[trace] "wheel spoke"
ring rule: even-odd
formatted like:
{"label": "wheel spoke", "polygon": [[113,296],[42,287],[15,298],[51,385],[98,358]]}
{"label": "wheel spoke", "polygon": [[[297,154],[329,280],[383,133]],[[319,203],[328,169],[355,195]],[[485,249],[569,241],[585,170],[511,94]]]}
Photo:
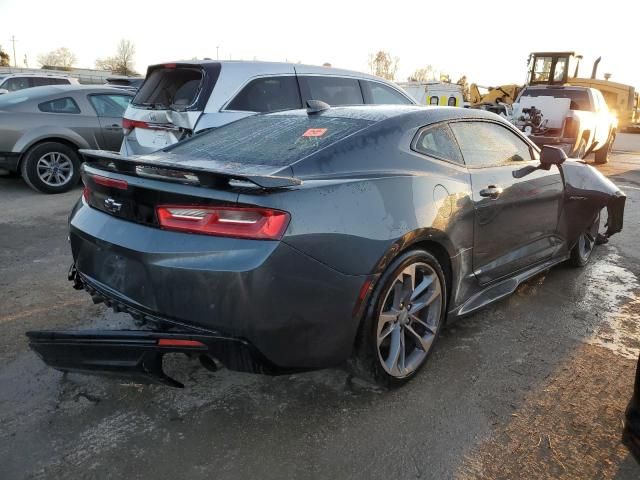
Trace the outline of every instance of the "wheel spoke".
{"label": "wheel spoke", "polygon": [[392,324],[382,330],[378,335],[378,340],[377,342],[379,347],[382,343],[397,327],[396,325]]}
{"label": "wheel spoke", "polygon": [[440,286],[436,284],[436,287],[431,291],[426,293],[420,298],[413,302],[410,311],[411,314],[415,314],[431,304],[439,297],[441,293]]}
{"label": "wheel spoke", "polygon": [[397,328],[392,331],[390,348],[388,357],[385,361],[385,365],[390,372],[396,371],[400,355],[401,345],[401,335],[400,328]]}
{"label": "wheel spoke", "polygon": [[434,280],[434,276],[430,275],[425,275],[423,279],[420,284],[416,286],[410,298],[412,301],[418,297],[432,284]]}
{"label": "wheel spoke", "polygon": [[402,307],[399,306],[403,303],[403,285],[400,281],[396,281],[396,282],[393,287],[393,299],[392,304],[393,308],[398,310]]}
{"label": "wheel spoke", "polygon": [[431,345],[433,337],[433,335],[426,339],[419,335],[410,325],[406,325],[405,328],[418,342],[419,347],[425,352],[427,352]]}
{"label": "wheel spoke", "polygon": [[398,364],[398,369],[400,373],[404,372],[406,368],[406,356],[405,333],[405,329],[401,327],[400,332],[400,356]]}
{"label": "wheel spoke", "polygon": [[421,319],[416,315],[410,315],[409,318],[414,322],[418,323],[428,330],[434,336],[437,330],[437,327],[429,324]]}

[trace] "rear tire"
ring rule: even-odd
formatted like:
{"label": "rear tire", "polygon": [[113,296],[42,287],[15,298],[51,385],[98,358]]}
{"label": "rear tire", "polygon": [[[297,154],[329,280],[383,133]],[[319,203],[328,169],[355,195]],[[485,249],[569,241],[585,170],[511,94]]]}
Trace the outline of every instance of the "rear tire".
{"label": "rear tire", "polygon": [[611,152],[616,135],[615,132],[611,132],[608,139],[606,144],[600,149],[594,152],[594,160],[596,164],[604,164],[608,163],[609,155]]}
{"label": "rear tire", "polygon": [[379,279],[372,295],[359,331],[354,354],[351,363],[355,374],[384,387],[391,388],[401,386],[414,377],[427,361],[446,318],[447,294],[445,274],[437,259],[427,251],[417,249],[406,252],[393,261]]}
{"label": "rear tire", "polygon": [[44,142],[33,147],[26,153],[21,165],[21,174],[26,183],[33,189],[40,192],[50,194],[62,193],[68,191],[76,185],[80,177],[80,160],[76,151],[67,145],[57,142]]}
{"label": "rear tire", "polygon": [[600,218],[600,212],[598,212],[594,221],[587,229],[581,233],[575,245],[570,252],[569,264],[575,267],[583,267],[588,263],[596,243],[599,234]]}

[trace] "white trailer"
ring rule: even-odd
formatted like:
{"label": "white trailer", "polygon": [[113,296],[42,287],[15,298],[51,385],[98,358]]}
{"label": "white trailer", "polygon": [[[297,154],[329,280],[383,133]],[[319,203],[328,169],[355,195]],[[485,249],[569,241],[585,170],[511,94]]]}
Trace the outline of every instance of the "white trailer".
{"label": "white trailer", "polygon": [[459,107],[464,107],[464,100],[462,86],[455,84],[436,81],[428,81],[426,82],[406,82],[398,83],[405,91],[421,104],[426,105],[454,106]]}

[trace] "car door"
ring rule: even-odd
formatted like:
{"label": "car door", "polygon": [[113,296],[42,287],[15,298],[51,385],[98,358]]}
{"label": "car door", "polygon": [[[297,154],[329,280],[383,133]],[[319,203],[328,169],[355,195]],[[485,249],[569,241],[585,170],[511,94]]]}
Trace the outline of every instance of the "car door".
{"label": "car door", "polygon": [[115,94],[93,94],[88,96],[89,100],[97,114],[102,135],[101,136],[100,148],[106,150],[115,151],[119,151],[123,139],[122,118],[127,107],[132,97],[127,95]]}
{"label": "car door", "polygon": [[537,151],[525,140],[508,126],[488,121],[463,121],[450,124],[462,152],[465,163],[470,173],[475,214],[474,227],[473,270],[481,284],[486,284],[548,259],[563,246],[558,234],[558,221],[563,202],[564,188],[559,170],[555,167],[548,171],[534,168],[539,164]]}

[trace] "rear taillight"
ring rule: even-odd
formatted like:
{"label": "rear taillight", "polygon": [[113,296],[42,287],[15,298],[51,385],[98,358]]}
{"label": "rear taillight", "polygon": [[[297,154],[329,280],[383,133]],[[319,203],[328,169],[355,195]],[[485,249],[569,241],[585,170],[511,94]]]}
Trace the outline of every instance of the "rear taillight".
{"label": "rear taillight", "polygon": [[123,190],[128,190],[128,182],[124,180],[117,179],[105,177],[97,175],[90,175],[89,178],[95,183],[102,186]]}
{"label": "rear taillight", "polygon": [[83,197],[86,203],[88,203],[89,202],[90,194],[91,193],[89,187],[85,185],[83,189]]}
{"label": "rear taillight", "polygon": [[132,129],[136,128],[140,128],[149,129],[152,127],[146,122],[140,121],[123,118],[122,121],[122,126],[125,133],[125,134],[129,133]]}
{"label": "rear taillight", "polygon": [[197,206],[181,206],[163,205],[156,208],[159,223],[163,229],[211,235],[252,239],[263,239],[276,240],[281,238],[289,224],[290,216],[287,212],[259,207],[219,207]]}

